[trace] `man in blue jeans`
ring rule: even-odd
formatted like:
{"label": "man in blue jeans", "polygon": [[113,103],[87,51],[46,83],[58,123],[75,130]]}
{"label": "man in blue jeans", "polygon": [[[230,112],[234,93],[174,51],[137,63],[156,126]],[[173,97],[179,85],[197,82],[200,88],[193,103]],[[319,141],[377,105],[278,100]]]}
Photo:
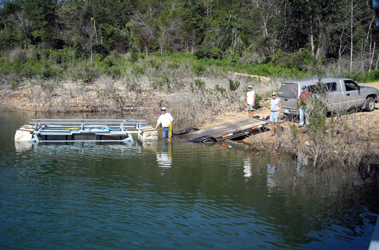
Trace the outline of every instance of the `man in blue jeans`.
{"label": "man in blue jeans", "polygon": [[275,123],[279,122],[279,118],[282,111],[282,101],[277,97],[277,93],[275,91],[272,95],[271,106],[270,123],[271,121],[271,133],[270,137],[275,136]]}
{"label": "man in blue jeans", "polygon": [[158,119],[157,122],[156,127],[153,129],[156,130],[161,123],[163,128],[163,133],[162,138],[165,140],[169,138],[169,127],[173,122],[173,118],[170,113],[166,113],[166,109],[167,108],[163,107],[161,109],[161,114]]}

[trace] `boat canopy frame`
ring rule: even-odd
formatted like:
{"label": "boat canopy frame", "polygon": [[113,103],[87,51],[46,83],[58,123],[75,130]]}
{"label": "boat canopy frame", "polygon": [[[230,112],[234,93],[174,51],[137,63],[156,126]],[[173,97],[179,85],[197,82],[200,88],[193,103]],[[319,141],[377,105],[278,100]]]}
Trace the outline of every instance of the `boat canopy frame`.
{"label": "boat canopy frame", "polygon": [[96,135],[96,140],[85,140],[88,141],[121,141],[128,142],[133,141],[133,134],[137,135],[142,133],[141,129],[147,126],[145,120],[136,120],[129,118],[125,120],[123,119],[32,119],[27,123],[34,126],[33,136],[30,142],[37,142],[42,141],[46,142],[71,141],[79,141],[74,139],[76,135]]}

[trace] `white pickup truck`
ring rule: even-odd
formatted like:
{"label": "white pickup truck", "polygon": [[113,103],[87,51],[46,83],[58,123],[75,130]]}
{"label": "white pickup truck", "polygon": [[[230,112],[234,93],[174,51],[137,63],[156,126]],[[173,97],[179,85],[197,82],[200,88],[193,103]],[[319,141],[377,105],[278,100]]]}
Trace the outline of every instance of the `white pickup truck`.
{"label": "white pickup truck", "polygon": [[299,109],[298,111],[297,101],[302,91],[302,87],[306,85],[310,93],[317,94],[316,87],[318,83],[322,84],[324,89],[327,93],[325,102],[327,106],[328,111],[347,110],[354,108],[360,108],[370,112],[375,109],[375,103],[378,102],[379,94],[378,89],[372,87],[360,86],[354,81],[348,78],[305,78],[303,79],[291,80],[283,82],[278,92],[278,96],[282,101],[283,106],[282,113],[289,115],[299,115]]}

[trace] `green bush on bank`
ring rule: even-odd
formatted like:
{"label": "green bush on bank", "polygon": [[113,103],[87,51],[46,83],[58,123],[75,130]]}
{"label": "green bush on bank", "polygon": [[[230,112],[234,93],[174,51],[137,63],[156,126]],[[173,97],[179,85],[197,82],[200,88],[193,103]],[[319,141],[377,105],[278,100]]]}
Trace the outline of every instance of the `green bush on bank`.
{"label": "green bush on bank", "polygon": [[[150,53],[147,58],[144,53],[137,54],[139,52],[133,47],[128,55],[107,51],[105,47],[97,46],[95,51],[97,52],[92,59],[85,56],[78,56],[79,51],[78,46],[73,49],[67,48],[59,50],[32,48],[28,50],[16,49],[12,51],[1,51],[0,56],[0,76],[7,80],[9,75],[15,76],[7,84],[17,86],[16,82],[22,79],[48,79],[82,81],[84,83],[90,83],[103,74],[118,80],[129,71],[137,77],[144,75],[147,70],[153,70],[157,78],[156,87],[167,86],[171,82],[159,77],[164,69],[178,70],[183,66],[182,70],[191,71],[194,75],[215,74],[220,71],[227,72],[231,71],[261,76],[286,78],[291,79],[322,75],[326,66],[319,62],[306,50],[290,53],[279,51],[269,57],[262,64],[251,64],[236,60],[229,60],[215,55],[214,48],[204,47],[199,49],[196,53],[174,52],[165,53],[162,57],[159,53]],[[379,81],[379,70],[374,70],[370,72],[356,71],[339,76],[351,78],[360,82]],[[230,90],[237,89],[236,83],[230,83]]]}
{"label": "green bush on bank", "polygon": [[379,81],[379,70],[374,70],[370,72],[368,72],[354,71],[345,75],[345,77],[350,78],[356,81],[361,82],[372,82]]}

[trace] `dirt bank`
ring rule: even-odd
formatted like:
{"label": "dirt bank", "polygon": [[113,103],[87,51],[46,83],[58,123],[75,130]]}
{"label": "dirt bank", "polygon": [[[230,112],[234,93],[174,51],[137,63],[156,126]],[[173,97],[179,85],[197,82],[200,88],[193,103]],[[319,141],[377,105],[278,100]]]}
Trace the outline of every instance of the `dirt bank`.
{"label": "dirt bank", "polygon": [[[347,115],[350,121],[348,130],[357,132],[361,144],[365,145],[357,145],[359,146],[365,147],[368,155],[374,155],[375,161],[378,164],[379,144],[379,104],[377,103],[374,112],[359,112]],[[259,147],[268,148],[274,150],[292,151],[294,153],[293,143],[289,139],[289,132],[291,124],[295,124],[296,128],[298,124],[286,121],[280,122],[281,131],[278,136],[270,137],[271,132],[267,131],[256,135],[253,135],[245,139],[244,142]],[[205,128],[217,125],[237,119],[242,117],[247,116],[247,112],[230,113],[230,112],[215,117],[213,121],[203,124],[200,128]],[[254,112],[254,115],[263,118],[269,116],[270,112],[269,108],[270,106],[270,101],[266,100],[262,105],[262,107]],[[300,139],[299,139],[305,148],[309,146],[311,142],[310,143],[305,127],[299,130]],[[362,84],[362,86],[371,86],[379,89],[379,82]],[[345,151],[353,150],[351,145],[345,148]],[[270,129],[270,125],[266,128]],[[350,152],[344,152],[348,154]]]}

